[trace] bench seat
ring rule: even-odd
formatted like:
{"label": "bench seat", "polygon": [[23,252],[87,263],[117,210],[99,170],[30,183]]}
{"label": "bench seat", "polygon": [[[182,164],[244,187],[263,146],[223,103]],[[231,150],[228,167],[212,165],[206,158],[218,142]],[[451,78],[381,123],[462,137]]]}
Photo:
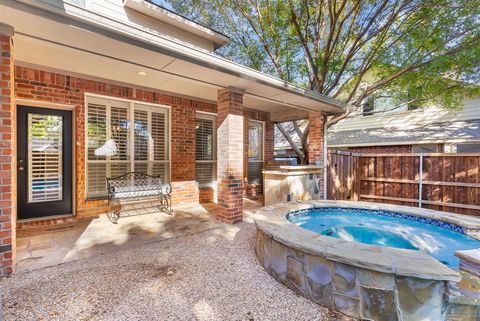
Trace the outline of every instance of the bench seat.
{"label": "bench seat", "polygon": [[[123,211],[123,204],[130,202],[139,202],[143,200],[148,201],[153,199],[159,202],[158,208],[168,214],[172,214],[173,212],[171,208],[171,185],[167,183],[162,183],[160,176],[153,176],[143,173],[131,172],[120,176],[111,178],[107,178],[107,183],[109,206],[110,209],[106,212],[108,218],[114,223],[116,223]],[[152,202],[145,202],[146,207]]]}

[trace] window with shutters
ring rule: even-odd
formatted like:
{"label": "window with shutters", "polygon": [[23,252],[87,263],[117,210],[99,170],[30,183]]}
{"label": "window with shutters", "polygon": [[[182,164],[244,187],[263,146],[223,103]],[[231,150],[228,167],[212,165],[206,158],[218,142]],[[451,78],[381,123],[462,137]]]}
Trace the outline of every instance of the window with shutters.
{"label": "window with shutters", "polygon": [[106,184],[106,178],[119,176],[129,172],[140,172],[162,177],[165,182],[169,182],[169,137],[168,126],[169,112],[168,108],[129,101],[111,99],[94,96],[87,96],[86,131],[86,152],[87,156],[86,167],[86,192],[87,198],[103,198],[107,197]]}
{"label": "window with shutters", "polygon": [[248,156],[248,182],[251,184],[261,185],[263,181],[262,168],[263,170],[263,148],[264,140],[263,136],[264,128],[263,130],[264,124],[263,122],[249,120],[249,128],[248,137],[249,141]]}
{"label": "window with shutters", "polygon": [[196,125],[195,129],[196,133],[196,180],[199,187],[213,187],[216,182],[216,117],[213,115],[201,113],[196,113]]}

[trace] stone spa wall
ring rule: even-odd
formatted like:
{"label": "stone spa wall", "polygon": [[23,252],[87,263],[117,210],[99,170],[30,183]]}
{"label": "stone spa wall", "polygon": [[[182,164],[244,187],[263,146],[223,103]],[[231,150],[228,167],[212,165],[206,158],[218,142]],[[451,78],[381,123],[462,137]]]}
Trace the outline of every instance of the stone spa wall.
{"label": "stone spa wall", "polygon": [[[321,253],[314,253],[308,243],[319,237],[306,231],[301,233],[307,236],[300,242],[293,229],[282,230],[282,221],[278,220],[279,212],[289,212],[284,209],[273,210],[274,218],[267,214],[262,218],[257,218],[259,213],[256,214],[257,233],[256,240],[256,253],[260,263],[272,277],[297,293],[318,304],[341,312],[349,316],[363,320],[388,321],[404,320],[406,321],[479,320],[480,310],[478,306],[458,304],[448,300],[454,278],[447,273],[443,280],[440,274],[438,278],[433,277],[428,279],[415,276],[415,269],[428,269],[428,264],[422,264],[413,257],[410,263],[412,275],[408,276],[377,271],[361,267],[353,262],[370,259],[364,255],[352,259],[352,264],[347,264],[346,259],[334,260],[331,255],[326,256]],[[379,262],[371,262],[373,268]],[[337,240],[348,246],[348,242]],[[356,246],[351,245],[353,252]],[[265,217],[271,218],[266,222]],[[262,215],[269,211],[263,211]]]}

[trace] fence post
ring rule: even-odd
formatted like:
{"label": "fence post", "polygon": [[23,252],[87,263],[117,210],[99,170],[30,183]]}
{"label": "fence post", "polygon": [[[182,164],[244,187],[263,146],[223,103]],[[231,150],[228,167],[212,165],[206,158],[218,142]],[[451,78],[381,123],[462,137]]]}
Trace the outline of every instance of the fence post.
{"label": "fence post", "polygon": [[420,208],[422,207],[422,203],[423,185],[423,153],[420,153],[419,158],[419,188],[418,203],[418,207]]}

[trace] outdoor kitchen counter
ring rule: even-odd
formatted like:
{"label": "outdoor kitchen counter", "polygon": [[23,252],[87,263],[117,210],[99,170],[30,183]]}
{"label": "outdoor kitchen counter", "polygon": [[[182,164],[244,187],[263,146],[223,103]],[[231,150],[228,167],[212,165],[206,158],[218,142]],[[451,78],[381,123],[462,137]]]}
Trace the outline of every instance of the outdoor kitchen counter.
{"label": "outdoor kitchen counter", "polygon": [[285,166],[271,167],[263,170],[263,182],[265,202],[266,206],[277,203],[282,202],[300,200],[318,200],[322,198],[321,189],[323,178],[324,167],[315,165],[303,165],[299,166]]}

